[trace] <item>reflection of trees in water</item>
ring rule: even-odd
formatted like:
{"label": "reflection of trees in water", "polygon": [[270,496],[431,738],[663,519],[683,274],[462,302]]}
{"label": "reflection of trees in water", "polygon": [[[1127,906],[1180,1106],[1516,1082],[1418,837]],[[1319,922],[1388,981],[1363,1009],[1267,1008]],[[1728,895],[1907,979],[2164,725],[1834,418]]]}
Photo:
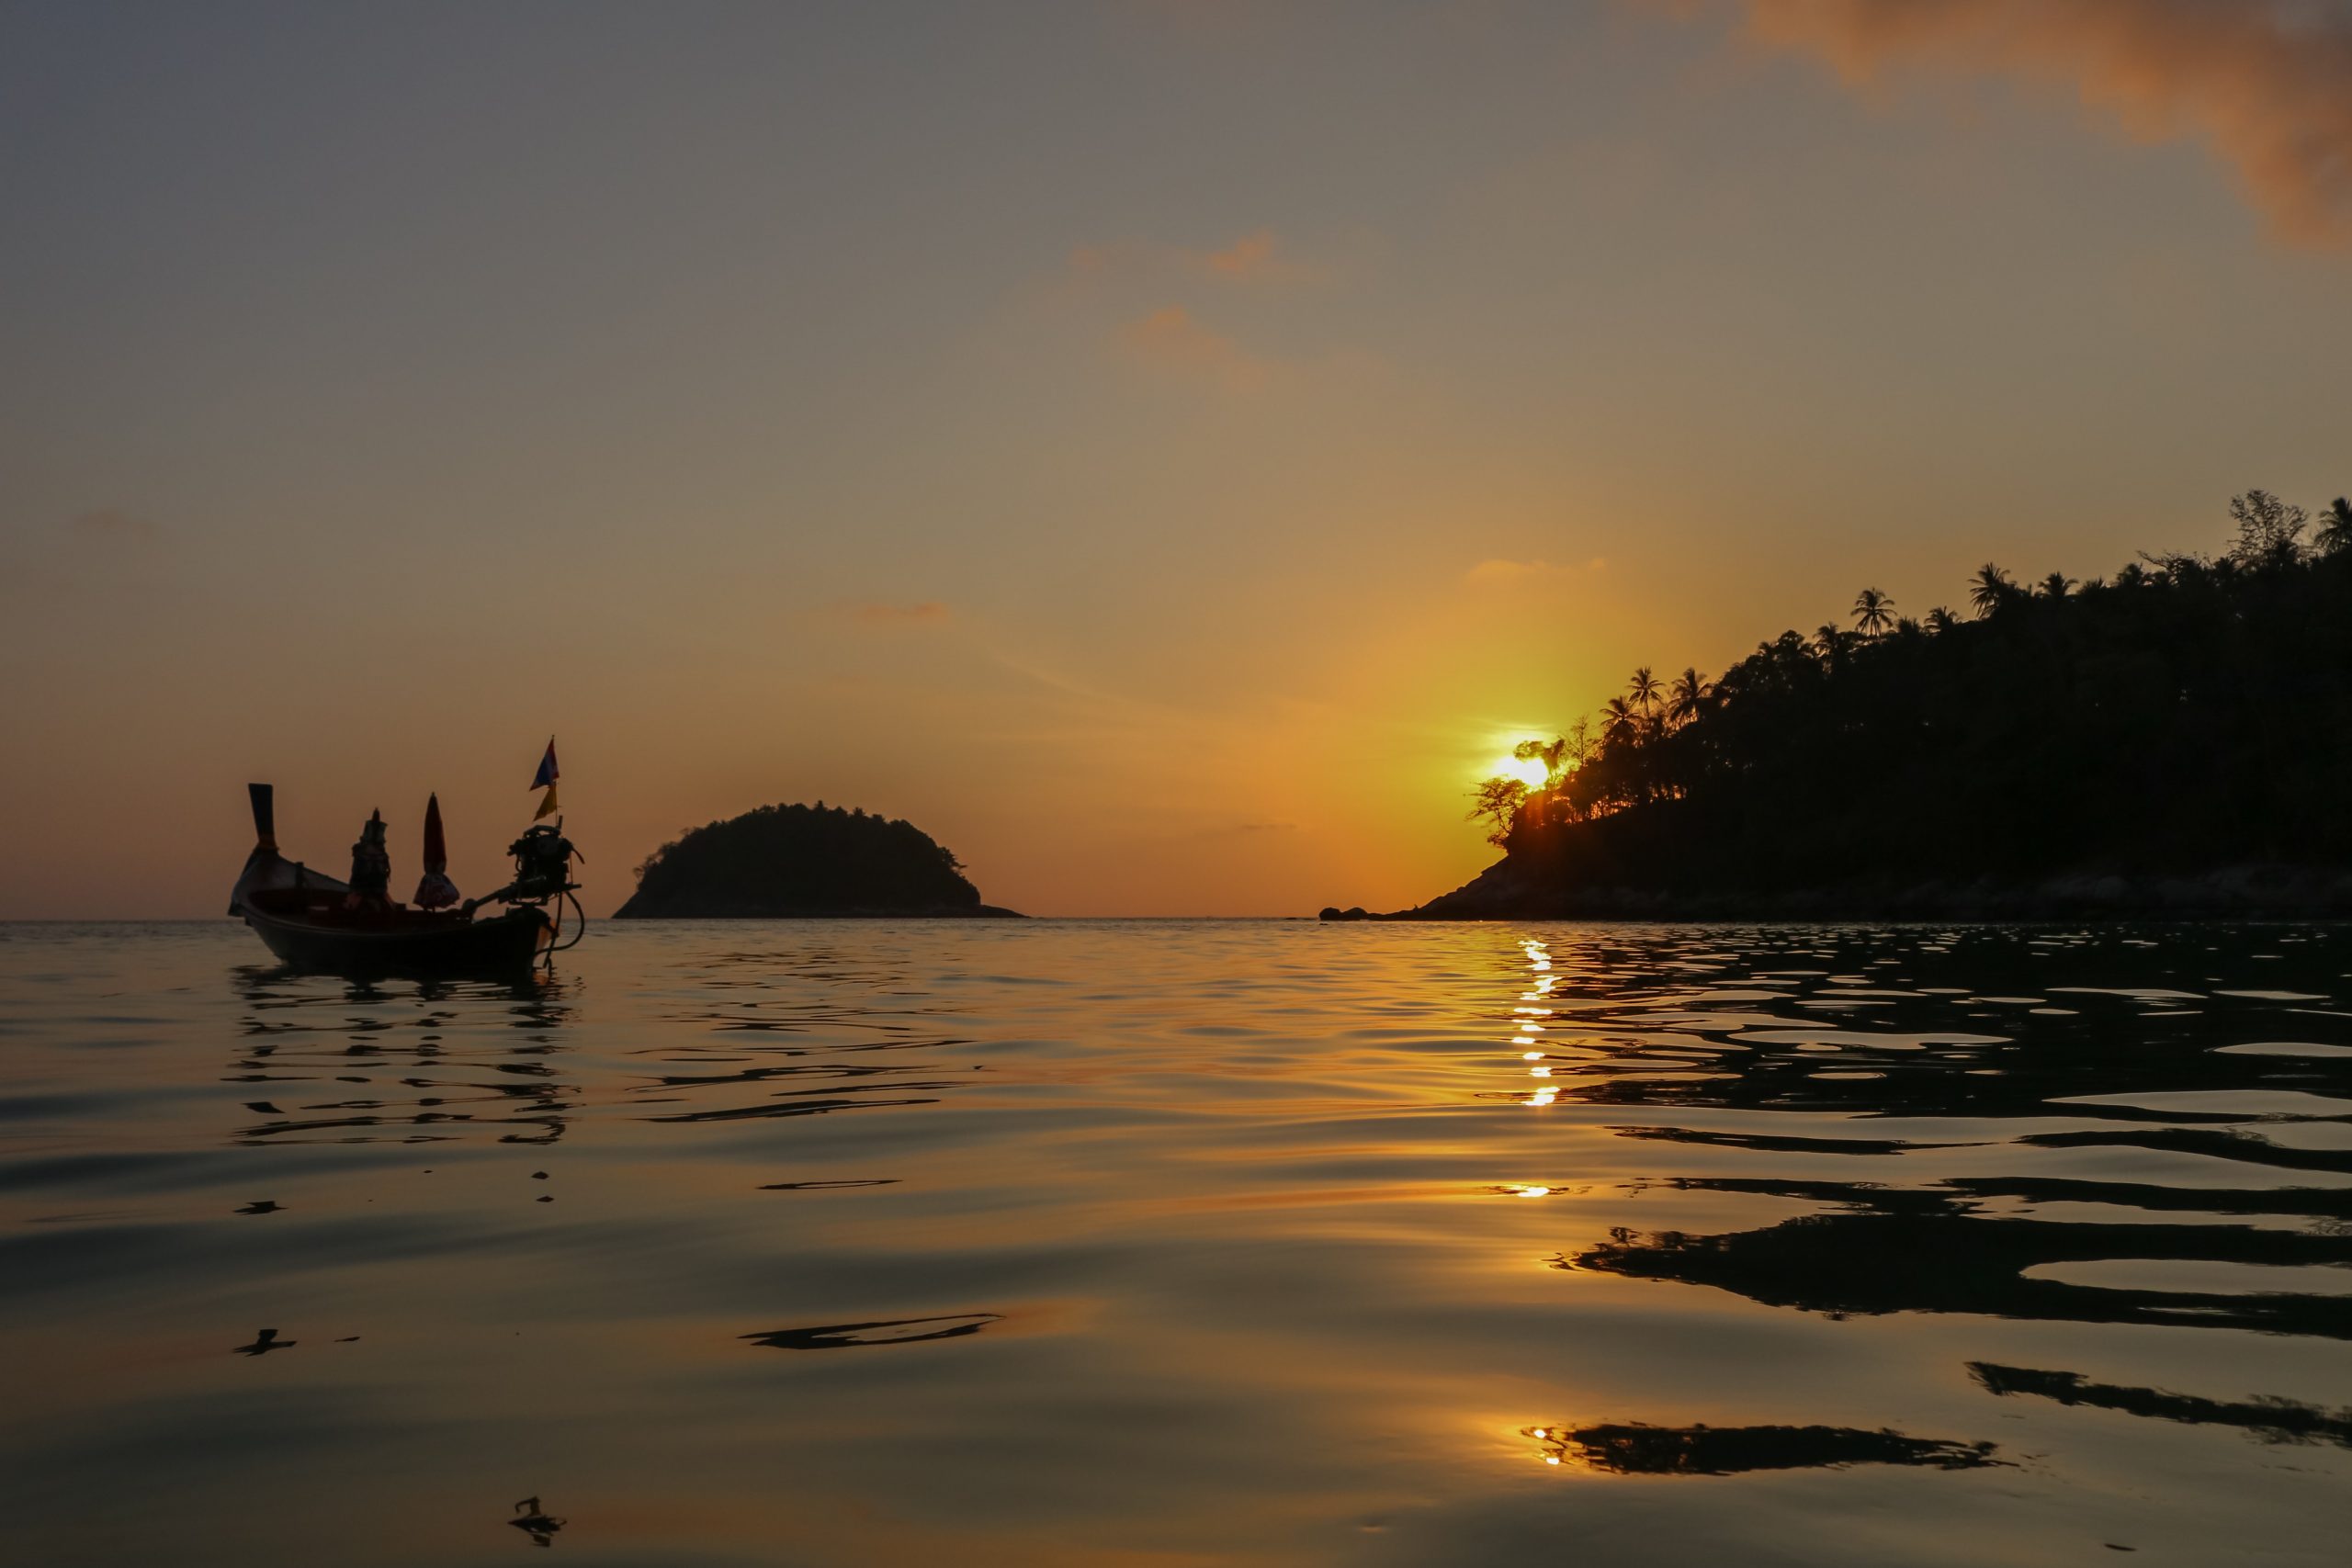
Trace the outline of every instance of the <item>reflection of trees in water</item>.
{"label": "reflection of trees in water", "polygon": [[1996,1445],[1911,1438],[1895,1432],[1821,1426],[1657,1427],[1640,1423],[1612,1423],[1575,1427],[1542,1426],[1521,1432],[1538,1442],[1548,1462],[1628,1475],[1717,1475],[1803,1468],[1838,1468],[1854,1464],[1891,1464],[1958,1470],[2001,1464],[1993,1455]]}
{"label": "reflection of trees in water", "polygon": [[[243,1143],[445,1141],[495,1128],[503,1143],[552,1145],[563,1134],[577,1086],[561,1082],[549,1059],[562,1052],[558,1037],[571,1010],[565,979],[538,974],[508,981],[376,981],[309,976],[287,968],[236,970],[235,985],[246,1010],[243,1048],[224,1080],[247,1083],[366,1085],[364,1097],[299,1102],[294,1091],[278,1089],[268,1101],[276,1119],[241,1128],[234,1135]],[[451,1045],[449,1035],[489,1026],[509,1031],[492,1051]]]}
{"label": "reflection of trees in water", "polygon": [[2148,1388],[2090,1382],[2078,1373],[2009,1367],[1972,1361],[1968,1368],[1978,1384],[1996,1396],[2031,1395],[2071,1406],[2083,1405],[2183,1423],[2235,1427],[2260,1441],[2272,1444],[2329,1443],[2352,1449],[2352,1407],[2334,1411],[2280,1396],[2259,1395],[2234,1402],[2218,1401]]}
{"label": "reflection of trees in water", "polygon": [[[2345,965],[2329,933],[2274,928],[2122,928],[2099,934],[2013,927],[1698,930],[1686,936],[1555,932],[1547,948],[1540,1102],[1625,1109],[1623,1135],[1771,1154],[1910,1155],[1953,1144],[2144,1149],[2154,1155],[2215,1156],[2277,1170],[2352,1174],[2352,1152],[2298,1147],[2263,1134],[2293,1118],[2196,1107],[2194,1101],[2132,1105],[2113,1100],[2281,1090],[2352,1100],[2352,1055],[2245,1054],[2221,1048],[2266,1040],[2352,1043],[2329,993]],[[1966,1119],[1975,1124],[1928,1139],[1869,1135],[1861,1122],[1879,1118]],[[2223,995],[2228,987],[2256,987],[2301,997]],[[1770,1122],[1790,1111],[1814,1120],[1783,1131]],[[1673,1125],[1707,1111],[1712,1128]],[[1727,1126],[1721,1112],[1760,1112]]]}
{"label": "reflection of trees in water", "polygon": [[[1560,1259],[1560,1267],[1723,1288],[1767,1303],[1825,1313],[1958,1312],[2037,1319],[2231,1325],[2352,1339],[2352,1311],[2339,1296],[2109,1288],[2027,1277],[2052,1265],[2122,1259],[2296,1267],[2352,1265],[2352,1181],[2314,1186],[2312,1178],[2352,1178],[2352,1155],[2336,1134],[2338,1101],[2352,1101],[2352,1058],[2321,1052],[2255,1054],[2220,1049],[2266,1040],[2343,1041],[2346,1026],[2327,994],[2344,963],[2324,934],[2284,930],[2076,933],[2007,929],[1713,931],[1654,945],[1601,937],[1555,941],[1554,1023],[1545,1039],[1559,1103],[1638,1110],[1609,1131],[1632,1140],[1754,1156],[1767,1173],[1785,1156],[1865,1159],[1859,1171],[1902,1171],[1905,1184],[1713,1176],[1635,1181],[1632,1189],[1740,1193],[1819,1204],[1825,1211],[1745,1232],[1625,1231]],[[2157,1176],[2143,1182],[1995,1176],[1920,1182],[1936,1150],[1965,1148],[1980,1171],[2007,1145],[2025,1168],[2049,1150],[2128,1150]],[[2167,1168],[2191,1158],[2227,1183],[2219,1189],[2165,1185]],[[2123,1212],[2115,1224],[2038,1215],[2038,1207],[2096,1204]],[[1927,1137],[1869,1135],[1874,1120],[1943,1121]],[[1713,1126],[1676,1124],[1699,1111]]]}
{"label": "reflection of trees in water", "polygon": [[[2056,1264],[2121,1259],[2288,1266],[2352,1266],[2352,1236],[2238,1224],[2079,1222],[1986,1215],[1971,1196],[1951,1191],[1903,1191],[1859,1184],[1724,1179],[1679,1180],[1670,1187],[1838,1202],[1839,1211],[1804,1215],[1755,1230],[1710,1235],[1614,1229],[1605,1242],[1557,1260],[1555,1267],[1718,1288],[1769,1304],[1838,1315],[1912,1311],[1977,1314],[2023,1319],[2234,1327],[2352,1339],[2352,1310],[2339,1295],[2160,1291],[2085,1285],[2027,1276],[2027,1270]],[[1982,1193],[2003,1190],[2088,1201],[2130,1201],[2142,1189],[2086,1182],[2043,1183],[1975,1183]],[[2222,1213],[2256,1202],[2273,1208],[2287,1193],[2169,1193],[2180,1205]],[[2340,1208],[2345,1192],[2312,1195]]]}
{"label": "reflection of trees in water", "polygon": [[788,1328],[744,1335],[739,1337],[766,1348],[806,1350],[910,1344],[964,1337],[977,1334],[991,1323],[1001,1321],[1002,1314],[979,1312],[897,1320],[884,1320]]}

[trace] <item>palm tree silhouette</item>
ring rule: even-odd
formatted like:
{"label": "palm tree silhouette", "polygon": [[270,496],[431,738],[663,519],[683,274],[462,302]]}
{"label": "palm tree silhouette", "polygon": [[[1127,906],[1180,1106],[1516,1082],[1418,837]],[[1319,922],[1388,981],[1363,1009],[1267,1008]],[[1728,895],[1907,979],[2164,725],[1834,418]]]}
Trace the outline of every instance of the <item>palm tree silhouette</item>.
{"label": "palm tree silhouette", "polygon": [[2016,591],[2015,586],[2005,571],[1994,563],[1986,562],[1972,579],[1970,597],[1973,607],[1979,617],[1987,616],[2006,603]]}
{"label": "palm tree silhouette", "polygon": [[[2242,498],[2253,542],[2225,554],[2165,551],[2078,583],[2062,572],[2019,581],[1989,561],[1968,580],[1970,610],[1939,604],[1914,623],[1875,587],[1861,591],[1847,621],[1767,639],[1709,681],[1691,666],[1661,679],[1646,665],[1589,722],[1518,747],[1512,772],[1481,785],[1474,814],[1538,886],[1578,908],[1579,889],[1618,886],[1671,897],[1772,897],[1792,888],[2007,882],[2128,857],[2150,844],[2184,867],[2265,863],[2352,868],[2352,814],[2341,811],[2341,781],[2352,743],[2352,617],[2341,613],[2352,575],[2352,496],[2320,510],[2298,539],[2296,513],[2266,496]],[[1967,826],[1964,841],[1917,830],[1928,818]]]}
{"label": "palm tree silhouette", "polygon": [[1885,632],[1893,624],[1894,599],[1878,589],[1871,587],[1861,591],[1854,604],[1857,629],[1867,634],[1876,635]]}
{"label": "palm tree silhouette", "polygon": [[1713,693],[1713,684],[1701,676],[1694,667],[1688,668],[1672,682],[1668,689],[1667,716],[1669,722],[1678,725],[1687,724],[1697,716]]}
{"label": "palm tree silhouette", "polygon": [[1655,713],[1664,688],[1648,666],[1638,668],[1631,679],[1629,694],[1634,705],[1645,714]]}
{"label": "palm tree silhouette", "polygon": [[2352,499],[2338,497],[2320,513],[2321,527],[2314,541],[2320,552],[2325,555],[2335,555],[2352,548]]}

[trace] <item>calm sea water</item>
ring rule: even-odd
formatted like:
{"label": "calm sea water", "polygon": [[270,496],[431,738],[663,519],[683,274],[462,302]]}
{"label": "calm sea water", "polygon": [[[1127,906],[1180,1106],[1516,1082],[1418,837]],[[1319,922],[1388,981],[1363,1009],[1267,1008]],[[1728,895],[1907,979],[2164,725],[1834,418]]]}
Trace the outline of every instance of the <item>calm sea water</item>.
{"label": "calm sea water", "polygon": [[603,925],[539,983],[373,986],[284,975],[239,926],[0,926],[0,1551],[9,1564],[467,1564],[565,1560],[583,1564],[1909,1564],[2342,1563],[2352,1478],[2352,931],[2295,929],[2121,931],[1038,922]]}

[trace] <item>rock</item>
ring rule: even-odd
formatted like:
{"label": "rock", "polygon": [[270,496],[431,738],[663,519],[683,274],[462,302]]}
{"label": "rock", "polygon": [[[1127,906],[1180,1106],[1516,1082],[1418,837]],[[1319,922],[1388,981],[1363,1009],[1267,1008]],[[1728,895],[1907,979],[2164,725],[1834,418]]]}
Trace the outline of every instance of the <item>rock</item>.
{"label": "rock", "polygon": [[617,919],[657,918],[1017,917],[1015,912],[985,904],[952,852],[908,822],[820,804],[765,806],[733,818],[688,830],[655,852],[639,870],[639,888],[615,914]]}

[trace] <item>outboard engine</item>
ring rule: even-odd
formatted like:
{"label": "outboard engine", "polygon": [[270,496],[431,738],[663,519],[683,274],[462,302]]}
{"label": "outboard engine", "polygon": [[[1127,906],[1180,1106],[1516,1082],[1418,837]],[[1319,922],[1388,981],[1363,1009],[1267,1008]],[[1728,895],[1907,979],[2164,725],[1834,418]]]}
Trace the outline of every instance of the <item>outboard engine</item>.
{"label": "outboard engine", "polygon": [[570,867],[577,851],[555,825],[535,824],[509,846],[508,852],[515,862],[515,876],[504,895],[512,902],[539,902],[570,892],[577,886],[571,881]]}

